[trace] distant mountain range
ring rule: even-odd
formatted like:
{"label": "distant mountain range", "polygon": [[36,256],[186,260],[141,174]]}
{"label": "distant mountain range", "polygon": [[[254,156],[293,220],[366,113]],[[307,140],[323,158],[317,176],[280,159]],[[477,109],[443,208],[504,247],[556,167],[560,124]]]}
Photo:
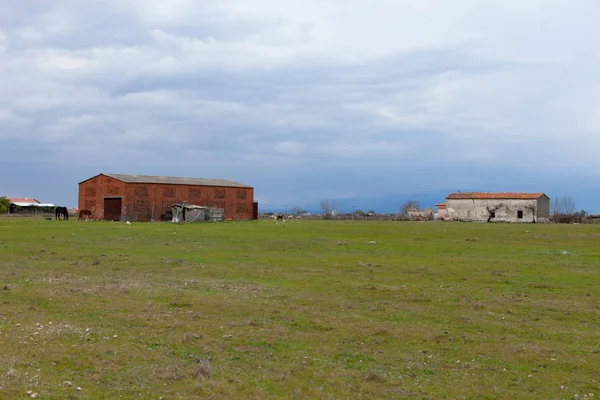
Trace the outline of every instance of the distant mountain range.
{"label": "distant mountain range", "polygon": [[[392,194],[370,197],[342,198],[331,198],[327,199],[337,212],[342,213],[352,212],[355,208],[366,212],[373,210],[378,214],[382,213],[391,214],[398,213],[402,205],[409,200],[414,200],[418,202],[422,208],[430,207],[436,210],[434,205],[438,203],[445,202],[445,197],[456,190],[437,190],[433,191],[428,191],[399,194]],[[577,210],[584,210],[589,213],[595,214],[600,213],[600,201],[597,196],[597,191],[581,189],[575,190],[570,194],[546,193],[550,198],[557,197],[570,196],[575,202]],[[264,209],[262,204],[258,204],[261,212],[278,212],[282,213],[290,210],[279,206],[274,205],[268,209]],[[321,213],[320,202],[322,200],[317,200],[305,210],[312,213]]]}
{"label": "distant mountain range", "polygon": [[[366,212],[373,210],[378,214],[382,213],[391,214],[398,213],[400,208],[406,201],[411,200],[418,201],[422,208],[431,207],[435,209],[434,204],[446,201],[445,197],[453,191],[442,191],[438,190],[436,191],[420,192],[408,194],[394,194],[372,197],[340,198],[331,198],[327,199],[337,212],[342,213],[352,212],[354,209]],[[289,211],[289,207],[286,209],[274,205],[268,209],[263,208],[259,203],[260,212],[284,212]],[[313,213],[321,213],[320,199],[309,206],[306,211]]]}

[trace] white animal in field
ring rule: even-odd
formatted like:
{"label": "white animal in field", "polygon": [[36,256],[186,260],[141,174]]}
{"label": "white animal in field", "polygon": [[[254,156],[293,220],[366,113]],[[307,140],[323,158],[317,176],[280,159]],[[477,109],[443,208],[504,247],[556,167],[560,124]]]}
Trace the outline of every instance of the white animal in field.
{"label": "white animal in field", "polygon": [[294,217],[293,215],[290,215],[286,218],[291,219],[295,218]]}
{"label": "white animal in field", "polygon": [[273,215],[269,216],[269,219],[272,220],[276,220],[277,218],[277,216],[276,215]]}
{"label": "white animal in field", "polygon": [[302,218],[303,217],[299,215],[295,218],[298,220],[301,220]]}

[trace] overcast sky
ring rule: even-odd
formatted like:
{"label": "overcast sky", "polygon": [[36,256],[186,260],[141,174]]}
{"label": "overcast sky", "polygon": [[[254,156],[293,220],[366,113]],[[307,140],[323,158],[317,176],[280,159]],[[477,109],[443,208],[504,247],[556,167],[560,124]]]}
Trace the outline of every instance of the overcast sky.
{"label": "overcast sky", "polygon": [[255,187],[255,196],[264,208],[285,205],[312,208],[322,199],[398,196],[398,204],[413,193],[432,191],[541,191],[553,196],[572,195],[586,209],[600,208],[585,198],[600,197],[600,0],[127,0],[82,0],[24,1],[0,0],[0,195],[25,196],[69,206],[77,206],[77,183],[101,172],[231,179]]}

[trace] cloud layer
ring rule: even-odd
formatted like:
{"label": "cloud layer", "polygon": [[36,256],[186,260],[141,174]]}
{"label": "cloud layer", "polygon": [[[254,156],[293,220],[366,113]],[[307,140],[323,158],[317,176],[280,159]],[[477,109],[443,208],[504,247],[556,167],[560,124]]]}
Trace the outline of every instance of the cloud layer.
{"label": "cloud layer", "polygon": [[[372,196],[451,188],[486,190],[539,190],[563,195],[570,184],[590,182],[599,166],[596,150],[600,144],[600,51],[594,43],[600,35],[600,2],[593,0],[523,2],[519,1],[422,0],[278,1],[267,0],[235,1],[150,0],[87,2],[68,0],[40,3],[0,1],[0,96],[0,137],[3,166],[22,171],[4,183],[10,195],[34,195],[53,202],[76,203],[76,183],[100,172],[130,173],[227,178],[255,186],[258,199],[266,205],[298,204],[307,207],[326,197]],[[38,170],[64,175],[69,186],[61,188],[46,184]]]}

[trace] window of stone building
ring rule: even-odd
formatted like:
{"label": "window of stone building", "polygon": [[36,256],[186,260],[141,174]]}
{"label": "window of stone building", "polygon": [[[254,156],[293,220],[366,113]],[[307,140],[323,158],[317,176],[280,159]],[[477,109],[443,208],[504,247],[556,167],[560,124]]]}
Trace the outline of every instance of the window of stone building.
{"label": "window of stone building", "polygon": [[518,219],[522,219],[523,217],[523,211],[519,210],[518,212],[517,210],[517,217]]}

